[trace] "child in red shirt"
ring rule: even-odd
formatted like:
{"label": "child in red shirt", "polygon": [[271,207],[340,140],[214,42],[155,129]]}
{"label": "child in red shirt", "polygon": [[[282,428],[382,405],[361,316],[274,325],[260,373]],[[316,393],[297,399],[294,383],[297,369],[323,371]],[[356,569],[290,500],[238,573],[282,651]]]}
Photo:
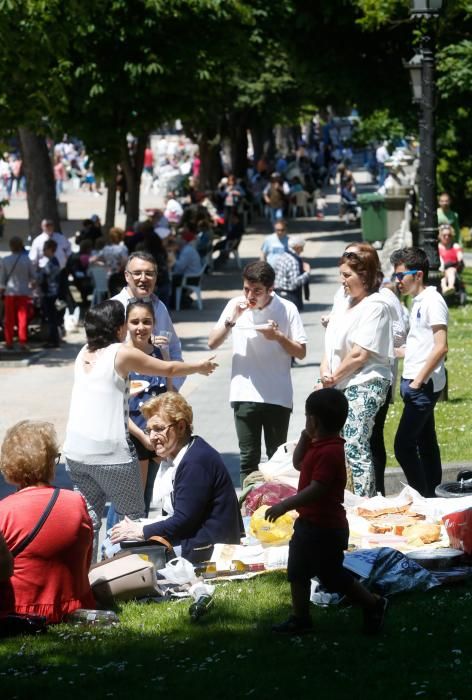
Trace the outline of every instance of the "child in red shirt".
{"label": "child in red shirt", "polygon": [[372,594],[343,566],[344,552],[348,545],[349,529],[343,503],[346,480],[344,441],[339,435],[347,417],[348,404],[343,392],[328,387],[314,392],[306,399],[306,426],[301,435],[293,455],[293,466],[301,472],[297,494],[268,509],[265,515],[266,519],[272,522],[288,511],[296,509],[299,514],[289,548],[288,577],[291,587],[293,614],[284,622],[273,626],[273,632],[297,635],[311,631],[312,623],[309,612],[311,579],[316,576],[328,591],[343,593],[362,608],[364,617],[364,631],[368,633],[378,633],[382,627],[388,600]]}

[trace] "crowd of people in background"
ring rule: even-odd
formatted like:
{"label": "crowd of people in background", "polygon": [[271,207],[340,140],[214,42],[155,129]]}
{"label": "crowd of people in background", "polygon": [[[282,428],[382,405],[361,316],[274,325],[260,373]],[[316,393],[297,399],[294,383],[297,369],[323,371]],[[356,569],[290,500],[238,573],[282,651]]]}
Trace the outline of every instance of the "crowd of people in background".
{"label": "crowd of people in background", "polygon": [[[181,283],[224,268],[230,254],[236,252],[251,217],[258,213],[270,220],[274,232],[263,240],[259,259],[243,267],[241,293],[228,301],[209,336],[208,346],[215,350],[231,335],[233,349],[230,396],[240,453],[241,486],[260,463],[262,436],[269,460],[286,440],[293,404],[291,367],[306,356],[308,338],[300,315],[309,296],[310,265],[302,259],[305,238],[288,234],[288,218],[311,204],[311,216],[323,218],[323,187],[339,178],[340,195],[348,206],[356,185],[347,164],[340,163],[327,146],[300,144],[291,158],[280,152],[273,163],[264,158],[250,164],[245,179],[227,173],[214,192],[198,190],[199,155],[176,146],[175,154],[162,151],[158,164],[150,147],[145,152],[143,182],[152,187],[167,168],[185,176],[185,187],[166,190],[164,206],[151,212],[127,231],[114,226],[105,232],[97,214],[85,220],[72,245],[46,218],[27,251],[20,237],[10,239],[11,253],[0,264],[0,288],[5,289],[5,348],[13,349],[15,324],[21,349],[27,350],[27,329],[35,297],[47,328],[46,346],[59,347],[65,315],[79,300],[87,340],[77,357],[64,449],[66,467],[80,496],[64,497],[50,486],[59,450],[52,425],[25,421],[9,430],[3,446],[0,464],[4,476],[21,490],[0,505],[0,527],[8,546],[21,540],[46,505],[54,510],[48,525],[55,541],[66,506],[74,514],[57,550],[47,555],[58,562],[64,554],[77,557],[77,531],[83,543],[77,562],[65,572],[59,565],[45,588],[51,600],[40,599],[42,613],[55,622],[78,606],[93,607],[83,572],[98,555],[98,536],[107,500],[112,503],[108,524],[111,548],[126,539],[143,540],[155,535],[166,538],[194,563],[210,559],[215,542],[237,543],[244,531],[233,486],[219,453],[194,433],[192,408],[178,392],[186,374],[210,374],[218,367],[212,358],[186,364],[168,310],[175,308]],[[376,249],[368,243],[356,243],[343,250],[339,264],[341,286],[325,319],[325,351],[314,393],[336,391],[339,416],[318,413],[326,398],[307,400],[307,425],[296,448],[297,459],[311,452],[311,439],[334,440],[339,467],[332,495],[345,532],[342,502],[345,451],[348,483],[357,496],[383,494],[386,461],[383,427],[395,384],[399,356],[405,359],[400,385],[404,409],[395,441],[395,453],[409,483],[429,498],[441,479],[441,462],[433,411],[445,381],[448,313],[444,299],[428,282],[428,262],[422,249],[399,249],[392,254],[393,278],[385,281]],[[91,192],[99,192],[91,163],[67,138],[54,146],[54,171],[58,197],[66,178],[78,177]],[[440,253],[445,272],[444,294],[454,287],[463,262],[459,243],[453,242],[456,222],[445,195],[441,195]],[[21,558],[0,599],[0,610],[32,611],[24,576],[28,558]],[[386,604],[338,576],[337,583],[362,605],[372,627],[381,625]],[[298,628],[306,612],[306,571],[292,552],[289,569]],[[161,487],[161,517],[145,526],[138,519],[147,514],[157,474]],[[413,303],[407,323],[397,292],[411,294]],[[20,502],[33,505],[29,516],[16,519],[14,512]],[[303,517],[312,514],[301,496],[291,503]],[[289,503],[273,507],[267,518],[273,519],[289,508]],[[37,538],[33,551],[43,557],[47,541]],[[306,554],[307,533],[297,533],[298,548]],[[191,297],[179,296],[180,307],[191,306]],[[126,192],[118,190],[120,207],[126,208]],[[21,191],[21,168],[16,177],[17,192]],[[332,488],[324,466],[320,477]],[[29,456],[23,447],[35,443]],[[344,539],[334,547],[342,552]],[[332,576],[329,565],[322,575]]]}

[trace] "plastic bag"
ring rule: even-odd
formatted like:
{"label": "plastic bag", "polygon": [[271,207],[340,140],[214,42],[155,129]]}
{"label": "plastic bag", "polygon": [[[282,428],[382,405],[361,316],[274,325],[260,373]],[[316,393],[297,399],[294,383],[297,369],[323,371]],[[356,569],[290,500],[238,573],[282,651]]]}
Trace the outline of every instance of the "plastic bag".
{"label": "plastic bag", "polygon": [[344,555],[344,567],[360,575],[364,579],[364,584],[369,590],[373,590],[384,596],[406,591],[417,590],[427,590],[433,587],[440,585],[440,581],[430,572],[397,550],[385,547],[369,550],[360,550]]}
{"label": "plastic bag", "polygon": [[259,507],[264,505],[269,506],[277,504],[286,498],[296,494],[296,489],[288,485],[277,483],[267,483],[254,487],[247,495],[245,501],[245,507],[247,515],[252,515]]}
{"label": "plastic bag", "polygon": [[64,315],[64,327],[67,332],[75,332],[78,328],[80,313],[80,307],[76,306],[71,314],[67,308]]}
{"label": "plastic bag", "polygon": [[195,581],[195,573],[193,565],[187,560],[181,557],[176,557],[168,562],[165,568],[158,570],[157,573],[163,576],[170,583],[178,584],[189,583]]}
{"label": "plastic bag", "polygon": [[292,537],[294,521],[289,512],[285,514],[272,523],[264,518],[265,513],[269,506],[263,505],[257,509],[251,518],[250,525],[250,533],[261,542],[266,544],[277,545],[287,544]]}
{"label": "plastic bag", "polygon": [[259,465],[259,470],[267,482],[275,482],[285,484],[296,489],[298,487],[299,473],[293,466],[292,459],[293,453],[297,443],[296,441],[290,441],[279,446],[270,460]]}

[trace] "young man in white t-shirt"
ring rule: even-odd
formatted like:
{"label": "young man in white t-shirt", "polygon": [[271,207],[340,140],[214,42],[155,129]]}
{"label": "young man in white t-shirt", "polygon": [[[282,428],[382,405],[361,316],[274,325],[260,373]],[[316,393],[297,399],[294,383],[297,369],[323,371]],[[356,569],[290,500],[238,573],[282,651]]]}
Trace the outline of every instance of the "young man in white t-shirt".
{"label": "young man in white t-shirt", "polygon": [[230,400],[234,413],[236,429],[239,440],[241,480],[249,473],[258,469],[261,456],[261,438],[263,429],[267,455],[269,459],[278,447],[286,441],[293,400],[293,392],[290,371],[292,358],[305,359],[307,339],[298,310],[293,303],[279,297],[273,291],[275,275],[273,268],[264,260],[248,264],[243,271],[243,293],[229,301],[209,337],[208,344],[211,349],[218,348],[231,333],[233,345],[233,351]]}
{"label": "young man in white t-shirt", "polygon": [[404,404],[404,410],[396,434],[394,447],[395,455],[405,474],[409,484],[425,497],[435,497],[435,487],[441,483],[442,473],[440,452],[435,431],[434,408],[446,381],[444,361],[447,351],[448,308],[443,298],[433,286],[427,286],[429,265],[425,252],[418,248],[404,248],[393,253],[391,258],[399,291],[403,295],[411,295],[413,300],[410,315],[410,328],[400,356],[405,356],[400,389]]}

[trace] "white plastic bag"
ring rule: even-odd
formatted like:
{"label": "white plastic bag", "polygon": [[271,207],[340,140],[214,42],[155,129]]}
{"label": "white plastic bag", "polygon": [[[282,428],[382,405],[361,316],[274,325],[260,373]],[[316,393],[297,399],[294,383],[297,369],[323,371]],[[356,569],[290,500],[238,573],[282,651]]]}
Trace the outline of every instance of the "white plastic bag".
{"label": "white plastic bag", "polygon": [[176,557],[168,562],[165,568],[158,570],[157,573],[161,574],[168,582],[178,584],[190,583],[196,580],[195,573],[193,565],[187,560],[182,557]]}
{"label": "white plastic bag", "polygon": [[298,489],[299,473],[293,466],[292,461],[293,453],[297,443],[296,441],[289,441],[279,446],[274,454],[269,461],[259,465],[259,470],[263,475],[265,481],[285,484]]}
{"label": "white plastic bag", "polygon": [[80,307],[76,306],[72,315],[66,307],[64,318],[64,327],[67,332],[73,332],[77,331],[79,322],[80,312]]}

